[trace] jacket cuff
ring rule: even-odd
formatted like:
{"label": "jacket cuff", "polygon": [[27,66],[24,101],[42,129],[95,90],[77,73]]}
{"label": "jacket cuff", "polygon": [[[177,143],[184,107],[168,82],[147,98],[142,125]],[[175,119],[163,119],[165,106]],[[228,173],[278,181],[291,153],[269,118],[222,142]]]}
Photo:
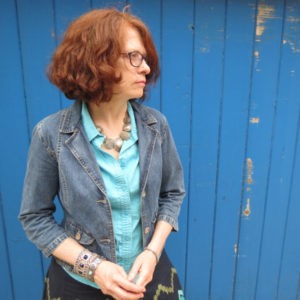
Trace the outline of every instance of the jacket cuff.
{"label": "jacket cuff", "polygon": [[40,250],[42,251],[42,252],[47,258],[51,256],[53,251],[57,248],[59,244],[65,240],[65,239],[69,237],[65,232],[64,232],[48,245],[46,248]]}
{"label": "jacket cuff", "polygon": [[172,231],[178,232],[177,231],[179,230],[178,225],[178,221],[171,217],[167,215],[159,215],[157,219],[158,221],[160,220],[164,221],[168,223],[172,226]]}

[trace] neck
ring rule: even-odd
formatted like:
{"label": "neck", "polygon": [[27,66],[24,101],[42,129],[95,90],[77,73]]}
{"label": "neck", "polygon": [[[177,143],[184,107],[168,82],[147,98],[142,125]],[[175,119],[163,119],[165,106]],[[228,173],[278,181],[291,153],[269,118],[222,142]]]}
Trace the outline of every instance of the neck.
{"label": "neck", "polygon": [[123,128],[124,122],[123,120],[127,110],[127,100],[122,99],[118,98],[113,98],[108,102],[102,102],[98,105],[94,102],[88,103],[88,109],[92,119],[95,125],[102,127],[106,135],[110,137],[118,137]]}
{"label": "neck", "polygon": [[125,114],[127,110],[127,101],[118,101],[112,100],[108,102],[103,102],[98,105],[94,102],[88,103],[88,109],[91,116],[95,124],[99,123],[104,125],[105,124],[109,127],[114,124],[119,122],[117,121],[122,120],[123,120]]}

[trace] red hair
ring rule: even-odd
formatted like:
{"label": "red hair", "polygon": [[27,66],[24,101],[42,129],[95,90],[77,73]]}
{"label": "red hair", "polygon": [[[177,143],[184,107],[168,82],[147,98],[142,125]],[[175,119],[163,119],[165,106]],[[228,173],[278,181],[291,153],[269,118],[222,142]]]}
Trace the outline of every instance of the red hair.
{"label": "red hair", "polygon": [[[151,70],[146,77],[146,86],[156,82],[159,76],[159,65],[157,52],[149,31],[144,23],[139,19],[126,11],[120,12],[115,9],[101,9],[91,11],[81,16],[72,23],[68,28],[61,44],[56,50],[53,55],[52,61],[47,70],[48,79],[59,88],[64,93],[67,98],[84,101],[96,101],[99,103],[105,101],[110,101],[112,94],[112,86],[122,79],[116,77],[114,69],[114,63],[120,55],[121,49],[121,40],[120,33],[121,27],[126,23],[134,28],[139,32],[147,54],[147,61]],[[144,91],[142,101],[146,96]]]}

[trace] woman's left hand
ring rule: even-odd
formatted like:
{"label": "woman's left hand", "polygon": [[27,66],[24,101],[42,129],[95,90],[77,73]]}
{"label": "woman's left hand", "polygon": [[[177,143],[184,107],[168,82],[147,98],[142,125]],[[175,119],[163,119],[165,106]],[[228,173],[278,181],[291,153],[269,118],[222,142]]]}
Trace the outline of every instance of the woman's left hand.
{"label": "woman's left hand", "polygon": [[128,280],[133,281],[136,277],[138,273],[138,277],[136,283],[137,285],[145,287],[152,279],[156,264],[156,258],[154,254],[149,251],[145,250],[136,258],[136,259],[128,275]]}

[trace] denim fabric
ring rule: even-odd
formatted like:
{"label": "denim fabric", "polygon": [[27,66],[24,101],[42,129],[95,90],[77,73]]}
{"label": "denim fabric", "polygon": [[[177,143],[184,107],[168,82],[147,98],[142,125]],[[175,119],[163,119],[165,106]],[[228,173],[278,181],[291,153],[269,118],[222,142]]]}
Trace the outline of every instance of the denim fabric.
{"label": "denim fabric", "polygon": [[[48,257],[61,242],[68,237],[72,237],[85,247],[111,261],[116,263],[116,247],[112,217],[111,206],[104,186],[103,179],[94,154],[83,128],[81,120],[81,102],[77,101],[70,107],[46,118],[37,124],[33,132],[32,139],[29,151],[27,169],[24,183],[22,203],[19,218],[29,239]],[[178,231],[178,216],[183,198],[185,194],[182,168],[170,130],[165,117],[159,112],[132,101],[139,138],[140,168],[141,214],[143,248],[149,243],[154,231],[155,225],[158,220],[163,220],[171,224],[173,230]],[[53,216],[55,209],[53,201],[57,194],[64,213],[63,223],[58,225]]]}

